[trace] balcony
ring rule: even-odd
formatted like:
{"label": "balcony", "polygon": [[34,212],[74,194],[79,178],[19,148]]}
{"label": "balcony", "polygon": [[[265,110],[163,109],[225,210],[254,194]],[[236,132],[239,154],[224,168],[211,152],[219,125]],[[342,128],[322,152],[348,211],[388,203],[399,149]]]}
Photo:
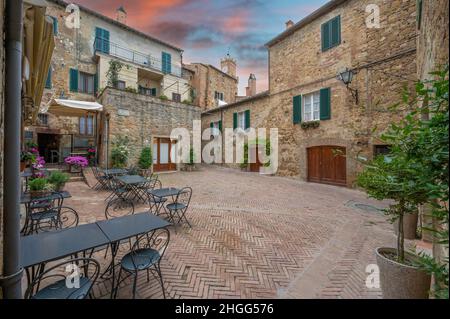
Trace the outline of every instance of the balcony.
{"label": "balcony", "polygon": [[173,64],[164,63],[161,60],[154,57],[149,54],[147,54],[133,50],[127,48],[117,44],[101,38],[97,38],[94,42],[94,53],[98,52],[119,58],[133,63],[148,69],[156,71],[165,74],[170,74],[178,77],[182,77],[182,72],[181,67]]}

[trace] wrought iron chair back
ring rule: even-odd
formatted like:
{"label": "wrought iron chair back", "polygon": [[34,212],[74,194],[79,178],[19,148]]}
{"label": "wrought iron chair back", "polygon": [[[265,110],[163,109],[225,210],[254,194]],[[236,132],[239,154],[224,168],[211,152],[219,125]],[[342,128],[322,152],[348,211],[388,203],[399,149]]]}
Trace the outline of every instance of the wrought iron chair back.
{"label": "wrought iron chair back", "polygon": [[92,287],[97,279],[100,271],[100,265],[98,261],[92,258],[74,258],[76,259],[67,260],[51,267],[37,276],[28,287],[25,294],[25,299],[86,299],[90,294]]}
{"label": "wrought iron chair back", "polygon": [[26,233],[26,234],[37,233],[40,231],[44,232],[63,228],[62,227],[61,216],[61,211],[64,199],[61,193],[57,192],[53,192],[49,194],[49,195],[37,198],[33,198],[30,202],[28,211],[27,222],[30,224]]}
{"label": "wrought iron chair back", "polygon": [[[159,264],[161,259],[162,259],[167,248],[170,240],[170,233],[168,229],[163,228],[138,236],[131,249],[131,258],[135,271],[146,269],[148,266],[152,266],[156,264]],[[149,262],[147,254],[143,255],[142,252],[149,249],[151,249],[157,252],[154,256],[152,260]]]}

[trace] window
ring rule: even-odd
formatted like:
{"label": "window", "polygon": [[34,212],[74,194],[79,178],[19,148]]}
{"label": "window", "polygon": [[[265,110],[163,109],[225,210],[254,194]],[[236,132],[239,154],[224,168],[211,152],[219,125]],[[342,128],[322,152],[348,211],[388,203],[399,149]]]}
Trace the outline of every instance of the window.
{"label": "window", "polygon": [[118,81],[117,84],[117,88],[121,90],[125,90],[126,86],[126,82],[124,81]]}
{"label": "window", "polygon": [[181,94],[176,93],[172,93],[172,100],[176,102],[181,102]]}
{"label": "window", "polygon": [[103,53],[108,54],[110,53],[110,35],[109,31],[98,27],[96,27],[95,32],[95,50]]}
{"label": "window", "polygon": [[224,101],[224,93],[216,91],[215,92],[215,99],[218,100]]}
{"label": "window", "polygon": [[326,51],[334,47],[339,45],[341,42],[341,19],[339,15],[331,20],[321,25],[321,29],[322,47],[322,52]]}
{"label": "window", "polygon": [[318,91],[313,93],[309,94],[303,96],[303,120],[304,122],[320,120],[320,91]]}
{"label": "window", "polygon": [[94,94],[94,89],[95,75],[90,74],[82,72],[79,72],[78,79],[78,92],[81,93]]}
{"label": "window", "polygon": [[171,73],[171,56],[169,53],[163,52],[162,53],[162,71],[164,74],[168,74]]}
{"label": "window", "polygon": [[139,93],[142,94],[152,96],[156,96],[157,94],[157,89],[155,88],[148,88],[141,86],[139,86]]}
{"label": "window", "polygon": [[39,115],[38,113],[38,118],[40,125],[47,126],[48,124],[48,114],[46,114],[40,113]]}
{"label": "window", "polygon": [[214,136],[218,136],[222,130],[222,121],[218,121],[214,122],[211,122],[210,126],[213,130],[214,128],[212,135]]}
{"label": "window", "polygon": [[376,157],[380,155],[386,155],[390,153],[390,146],[388,145],[375,145],[374,148],[374,157]]}
{"label": "window", "polygon": [[79,118],[79,134],[82,135],[94,135],[94,116],[92,115],[88,115]]}
{"label": "window", "polygon": [[239,112],[238,115],[238,123],[237,127],[242,129],[246,129],[246,113],[244,112]]}

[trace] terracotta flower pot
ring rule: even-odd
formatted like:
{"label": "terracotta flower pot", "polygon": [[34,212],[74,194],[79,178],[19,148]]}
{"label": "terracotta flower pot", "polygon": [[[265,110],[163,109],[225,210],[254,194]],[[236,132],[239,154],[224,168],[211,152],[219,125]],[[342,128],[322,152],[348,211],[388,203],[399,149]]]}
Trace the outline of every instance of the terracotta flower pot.
{"label": "terracotta flower pot", "polygon": [[[385,299],[428,299],[431,282],[431,276],[416,267],[407,265],[401,264],[389,257],[396,256],[396,249],[392,248],[376,248],[376,254],[377,262],[380,272],[380,283],[384,300]],[[405,259],[410,260],[417,258],[413,255],[405,253]]]}
{"label": "terracotta flower pot", "polygon": [[20,165],[20,172],[22,172],[26,169],[27,163],[26,162],[22,162],[21,160]]}
{"label": "terracotta flower pot", "polygon": [[[406,239],[413,240],[417,238],[418,213],[415,213],[411,214],[405,214],[403,220],[404,238]],[[393,223],[395,234],[398,235],[398,220]]]}
{"label": "terracotta flower pot", "polygon": [[32,198],[36,198],[45,197],[49,195],[50,193],[49,191],[45,190],[42,190],[38,191],[30,191],[30,197]]}

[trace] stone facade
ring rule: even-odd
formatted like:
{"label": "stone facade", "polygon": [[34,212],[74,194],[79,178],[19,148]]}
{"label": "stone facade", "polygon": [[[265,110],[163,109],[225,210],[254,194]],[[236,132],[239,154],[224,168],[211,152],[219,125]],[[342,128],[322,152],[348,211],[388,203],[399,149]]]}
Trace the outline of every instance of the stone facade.
{"label": "stone facade", "polygon": [[[158,98],[107,88],[99,98],[100,103],[104,106],[105,110],[104,114],[103,121],[109,116],[109,151],[117,136],[126,136],[129,138],[130,156],[128,164],[133,165],[137,164],[141,149],[145,146],[151,146],[154,137],[170,137],[172,129],[177,128],[186,128],[192,133],[194,119],[200,121],[201,117],[201,109],[196,106],[188,105],[171,101],[163,101]],[[105,154],[107,153],[102,152],[101,157],[101,165],[106,165]],[[106,122],[101,126],[106,129]],[[108,135],[104,132],[101,132],[103,136]],[[107,148],[103,146],[104,152]]]}
{"label": "stone facade", "polygon": [[[251,119],[251,126],[257,128],[258,123],[267,128],[279,128],[279,175],[296,177],[306,181],[308,174],[307,149],[314,146],[327,145],[346,147],[347,155],[346,165],[347,185],[352,187],[357,172],[360,168],[357,159],[358,155],[373,156],[374,148],[379,142],[377,138],[378,134],[384,130],[390,122],[398,120],[402,116],[402,112],[390,112],[389,107],[400,101],[404,85],[412,89],[416,76],[416,1],[376,1],[356,0],[340,1],[335,0],[318,10],[314,16],[308,17],[291,27],[267,44],[269,52],[269,96],[262,102],[255,103],[253,99],[247,99],[226,107],[232,114],[239,109],[250,109]],[[318,91],[323,88],[331,88],[331,119],[322,120],[318,128],[303,129],[300,124],[293,124],[293,97]],[[321,46],[321,25],[340,14],[341,19],[341,44],[322,53]],[[367,14],[364,9],[370,4],[377,4],[380,9],[380,28],[366,28]],[[356,74],[350,86],[353,90],[358,90],[359,99],[357,103],[341,80],[337,79],[337,75],[347,68],[355,70]],[[202,114],[206,125],[214,115],[218,110]],[[260,110],[260,103],[265,103],[264,111]]]}
{"label": "stone facade", "polygon": [[192,87],[195,89],[196,95],[193,104],[200,106],[204,110],[212,109],[217,107],[218,103],[215,97],[215,92],[223,93],[223,100],[227,103],[234,103],[238,92],[238,80],[236,77],[226,73],[213,66],[200,63],[193,63],[185,66],[185,68],[194,72],[191,83]]}

